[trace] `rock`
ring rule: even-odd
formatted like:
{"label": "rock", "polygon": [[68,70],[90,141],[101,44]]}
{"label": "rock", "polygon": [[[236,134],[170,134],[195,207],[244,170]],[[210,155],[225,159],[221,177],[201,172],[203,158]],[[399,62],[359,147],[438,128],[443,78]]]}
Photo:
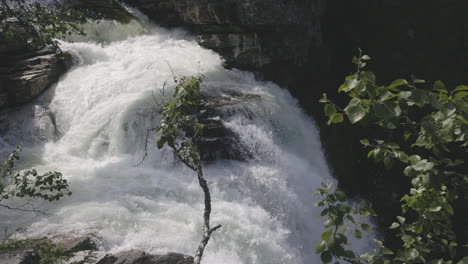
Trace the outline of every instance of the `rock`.
{"label": "rock", "polygon": [[36,251],[32,249],[24,249],[26,250],[21,250],[3,253],[0,253],[0,264],[38,264],[39,262],[39,257]]}
{"label": "rock", "polygon": [[102,239],[92,234],[87,235],[79,237],[65,236],[57,236],[47,239],[59,247],[63,249],[68,250],[72,252],[75,252],[91,250],[95,251],[99,250],[98,244],[102,244]]}
{"label": "rock", "polygon": [[193,259],[192,257],[176,253],[169,253],[165,255],[153,255],[137,250],[132,250],[130,251],[121,252],[113,254],[108,254],[103,258],[96,263],[99,264],[193,264]]}
{"label": "rock", "polygon": [[136,7],[154,21],[162,26],[171,27],[185,27],[199,35],[199,43],[203,46],[219,53],[226,59],[226,66],[268,74],[268,70],[299,67],[305,63],[312,49],[320,46],[322,42],[320,20],[325,8],[325,0],[298,0],[294,1],[286,0],[162,0],[158,1],[146,0],[125,0],[128,5]]}
{"label": "rock", "polygon": [[59,78],[66,70],[65,60],[58,58],[54,52],[48,48],[44,48],[36,51],[30,51],[10,53],[0,50],[0,109],[19,105],[30,101],[39,95]]}
{"label": "rock", "polygon": [[121,23],[127,23],[136,18],[131,14],[115,0],[79,0],[72,3],[75,7],[85,13],[88,18],[95,19],[100,19],[115,20]]}
{"label": "rock", "polygon": [[226,120],[231,116],[242,111],[248,116],[253,113],[246,112],[245,104],[256,100],[260,100],[260,96],[253,94],[234,93],[222,93],[216,96],[205,96],[200,104],[200,113],[198,119],[204,126],[200,139],[198,143],[200,147],[201,156],[204,161],[210,161],[226,159],[227,160],[239,160],[243,161],[252,158],[248,148],[241,143],[237,135],[224,125],[221,120]]}

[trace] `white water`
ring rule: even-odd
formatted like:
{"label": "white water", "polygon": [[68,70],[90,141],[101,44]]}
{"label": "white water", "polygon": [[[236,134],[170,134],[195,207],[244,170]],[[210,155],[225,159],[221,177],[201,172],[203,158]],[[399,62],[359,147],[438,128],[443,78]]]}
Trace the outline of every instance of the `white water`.
{"label": "white water", "polygon": [[[312,205],[316,198],[312,193],[322,181],[331,181],[314,123],[298,108],[296,100],[285,90],[272,83],[258,82],[250,73],[225,70],[220,57],[213,52],[202,48],[182,31],[168,31],[154,27],[151,35],[138,36],[106,45],[80,42],[62,44],[62,48],[74,55],[77,64],[65,74],[56,85],[33,103],[15,111],[0,114],[2,138],[0,142],[0,151],[7,152],[23,141],[22,168],[35,167],[41,171],[57,170],[62,172],[71,183],[73,195],[55,203],[35,201],[40,208],[48,210],[49,217],[0,210],[1,226],[29,226],[26,235],[34,237],[60,234],[73,235],[95,233],[105,239],[104,249],[108,251],[140,249],[156,253],[176,252],[193,254],[202,235],[202,193],[194,174],[182,165],[174,163],[169,149],[157,150],[152,137],[148,157],[142,166],[135,167],[144,154],[144,139],[147,128],[155,127],[159,120],[151,93],[172,78],[170,64],[175,75],[206,74],[204,93],[211,95],[232,91],[259,95],[262,100],[244,104],[248,111],[242,111],[227,120],[223,120],[224,124],[240,136],[242,143],[255,153],[255,159],[247,162],[219,161],[205,166],[205,173],[211,187],[213,203],[212,224],[223,224],[222,229],[214,234],[205,252],[204,264],[301,264],[320,263],[313,251],[322,231],[321,222],[315,216],[320,211]],[[255,113],[247,119],[245,112]]]}

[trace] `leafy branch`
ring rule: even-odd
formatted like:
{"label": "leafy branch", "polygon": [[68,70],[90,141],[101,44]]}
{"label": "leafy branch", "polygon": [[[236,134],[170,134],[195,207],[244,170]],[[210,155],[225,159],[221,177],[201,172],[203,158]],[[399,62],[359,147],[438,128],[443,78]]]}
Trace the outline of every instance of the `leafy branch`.
{"label": "leafy branch", "polygon": [[204,193],[204,212],[203,217],[204,221],[203,236],[194,257],[194,264],[200,264],[205,248],[208,243],[213,232],[221,228],[221,224],[214,227],[210,227],[211,203],[211,197],[208,184],[204,176],[200,158],[200,153],[197,145],[198,139],[203,129],[203,125],[198,122],[197,117],[201,96],[200,87],[204,77],[201,75],[194,77],[174,77],[175,90],[172,98],[162,104],[161,111],[161,121],[157,131],[159,138],[156,145],[160,149],[167,145],[172,149],[175,159],[183,163],[189,168],[197,173],[198,182]]}
{"label": "leafy branch", "polygon": [[[455,213],[454,204],[461,199],[466,200],[468,191],[468,175],[461,166],[468,150],[468,86],[458,86],[449,91],[441,81],[435,82],[431,89],[420,88],[425,81],[413,77],[410,82],[404,79],[399,79],[386,86],[377,85],[375,73],[363,70],[370,57],[362,54],[352,60],[358,70],[345,78],[345,82],[339,87],[339,91],[344,93],[351,99],[344,108],[328,99],[325,93],[320,102],[325,104],[324,109],[329,125],[343,122],[346,116],[350,123],[365,126],[374,126],[393,131],[394,136],[392,142],[377,138],[360,140],[363,146],[370,149],[368,157],[383,163],[388,170],[396,163],[404,165],[403,174],[409,177],[412,187],[401,199],[402,216],[396,216],[397,220],[390,227],[398,232],[398,236],[402,242],[402,247],[392,251],[383,246],[383,242],[377,241],[380,251],[373,255],[365,254],[358,257],[352,252],[340,250],[346,243],[346,235],[340,227],[350,222],[354,224],[354,219],[348,217],[352,210],[345,204],[336,204],[346,201],[341,191],[331,192],[330,186],[317,191],[324,199],[317,205],[326,207],[322,215],[328,217],[325,227],[335,227],[322,235],[322,241],[316,252],[322,254],[322,262],[329,263],[334,257],[352,263],[453,263],[458,260],[464,264],[468,259],[457,254],[456,234],[454,230],[453,217]],[[360,238],[359,233],[353,232],[356,237]]]}
{"label": "leafy branch", "polygon": [[42,175],[38,173],[35,169],[23,171],[17,171],[15,168],[15,164],[19,159],[19,154],[21,151],[21,147],[19,147],[9,155],[0,165],[0,207],[14,210],[44,213],[38,209],[31,203],[26,203],[16,207],[3,204],[3,201],[14,197],[21,198],[39,198],[48,201],[53,201],[58,200],[65,196],[69,196],[73,193],[69,189],[69,185],[67,181],[60,172],[48,172]]}

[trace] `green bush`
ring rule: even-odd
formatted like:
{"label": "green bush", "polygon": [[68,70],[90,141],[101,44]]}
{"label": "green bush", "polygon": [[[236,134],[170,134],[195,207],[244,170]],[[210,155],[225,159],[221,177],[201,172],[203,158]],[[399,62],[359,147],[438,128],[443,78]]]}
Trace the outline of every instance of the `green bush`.
{"label": "green bush", "polygon": [[349,101],[345,107],[340,107],[324,95],[320,102],[325,104],[324,109],[329,125],[344,122],[346,116],[351,124],[357,124],[368,127],[379,127],[392,134],[392,140],[384,139],[384,134],[379,137],[360,140],[363,147],[370,149],[368,157],[382,163],[387,169],[398,163],[404,166],[402,173],[408,177],[411,187],[408,193],[401,197],[401,216],[396,216],[396,221],[388,228],[396,230],[402,246],[398,248],[388,249],[381,241],[375,240],[379,249],[372,254],[368,253],[359,256],[349,249],[348,237],[352,234],[358,239],[362,238],[362,231],[371,232],[370,227],[362,221],[365,217],[376,214],[368,205],[361,205],[353,208],[348,205],[346,195],[340,190],[333,191],[331,185],[325,185],[315,192],[323,198],[316,205],[325,207],[320,216],[328,218],[324,224],[328,229],[322,236],[322,240],[316,249],[316,253],[321,255],[323,263],[330,263],[334,258],[353,263],[447,263],[468,263],[468,258],[459,253],[462,246],[457,244],[453,221],[455,202],[459,200],[466,200],[468,196],[468,175],[462,166],[468,150],[468,86],[461,85],[449,90],[441,81],[436,81],[431,88],[424,88],[425,81],[415,78],[410,81],[403,79],[394,80],[390,85],[377,85],[375,73],[363,70],[370,58],[366,55],[352,58],[357,67],[356,73],[346,77],[339,90],[349,96]]}

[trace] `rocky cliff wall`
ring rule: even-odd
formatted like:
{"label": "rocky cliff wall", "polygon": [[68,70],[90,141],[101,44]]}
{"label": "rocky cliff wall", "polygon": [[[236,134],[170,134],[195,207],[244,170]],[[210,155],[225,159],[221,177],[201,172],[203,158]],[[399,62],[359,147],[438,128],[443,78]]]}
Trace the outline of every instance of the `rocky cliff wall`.
{"label": "rocky cliff wall", "polygon": [[322,46],[321,19],[325,9],[325,0],[194,0],[162,0],[158,1],[144,0],[124,0],[128,5],[136,7],[156,23],[166,27],[185,27],[198,35],[200,44],[217,52],[225,58],[227,67],[252,71],[269,79],[284,82],[292,79],[292,72],[305,64],[312,54]]}

